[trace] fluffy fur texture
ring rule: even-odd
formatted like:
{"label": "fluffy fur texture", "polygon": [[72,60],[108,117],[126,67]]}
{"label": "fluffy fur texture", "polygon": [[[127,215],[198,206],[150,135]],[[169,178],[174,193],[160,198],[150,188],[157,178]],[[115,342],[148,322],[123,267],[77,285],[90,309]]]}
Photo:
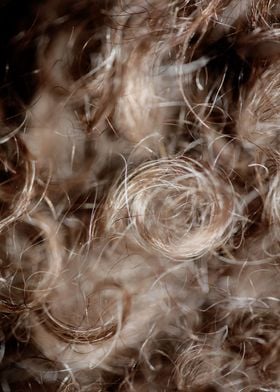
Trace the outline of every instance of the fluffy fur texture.
{"label": "fluffy fur texture", "polygon": [[280,241],[280,139],[280,5],[278,0],[72,0],[27,1],[5,0],[0,5],[1,50],[0,71],[0,180],[0,262],[0,310],[1,314],[0,347],[0,385],[3,392],[29,391],[86,392],[166,392],[170,391],[209,392],[280,392]]}

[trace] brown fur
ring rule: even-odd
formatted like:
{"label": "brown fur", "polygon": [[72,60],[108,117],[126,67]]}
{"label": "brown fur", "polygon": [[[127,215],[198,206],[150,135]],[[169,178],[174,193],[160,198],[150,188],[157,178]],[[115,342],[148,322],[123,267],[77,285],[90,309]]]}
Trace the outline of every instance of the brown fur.
{"label": "brown fur", "polygon": [[280,87],[280,8],[277,0],[79,0],[18,2],[7,0],[0,5],[1,44],[0,77],[0,207],[0,310],[1,314],[0,385],[3,391],[161,392],[280,391],[280,382],[279,232],[280,224],[279,111]]}

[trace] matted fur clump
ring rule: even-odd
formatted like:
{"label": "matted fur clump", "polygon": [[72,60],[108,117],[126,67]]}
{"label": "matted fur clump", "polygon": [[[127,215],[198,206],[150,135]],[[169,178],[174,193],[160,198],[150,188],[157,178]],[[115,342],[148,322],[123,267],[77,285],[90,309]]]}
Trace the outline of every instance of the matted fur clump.
{"label": "matted fur clump", "polygon": [[75,392],[164,392],[171,391],[208,392],[280,392],[280,67],[280,4],[278,0],[75,0],[24,1],[5,0],[0,4],[1,53],[0,66],[0,181],[0,262],[0,303],[1,319],[0,342],[0,388],[3,392],[38,391]]}

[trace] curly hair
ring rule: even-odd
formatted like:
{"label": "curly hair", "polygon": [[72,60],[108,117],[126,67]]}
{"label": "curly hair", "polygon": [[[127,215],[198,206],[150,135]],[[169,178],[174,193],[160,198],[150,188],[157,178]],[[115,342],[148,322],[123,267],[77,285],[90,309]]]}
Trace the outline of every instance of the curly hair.
{"label": "curly hair", "polygon": [[47,391],[80,392],[273,392],[280,391],[280,290],[278,286],[280,251],[280,138],[280,4],[278,0],[66,0],[30,1],[2,0],[0,7],[1,52],[0,65],[0,313],[0,389],[4,392]]}

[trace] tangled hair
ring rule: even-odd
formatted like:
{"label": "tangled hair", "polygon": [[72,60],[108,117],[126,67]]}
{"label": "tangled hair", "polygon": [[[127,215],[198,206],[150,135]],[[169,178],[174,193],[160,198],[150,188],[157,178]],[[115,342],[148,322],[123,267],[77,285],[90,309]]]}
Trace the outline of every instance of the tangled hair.
{"label": "tangled hair", "polygon": [[280,272],[280,137],[280,4],[278,0],[2,0],[0,6],[1,53],[0,64],[0,353],[0,389],[4,392],[46,391],[67,392],[176,392],[280,392]]}

